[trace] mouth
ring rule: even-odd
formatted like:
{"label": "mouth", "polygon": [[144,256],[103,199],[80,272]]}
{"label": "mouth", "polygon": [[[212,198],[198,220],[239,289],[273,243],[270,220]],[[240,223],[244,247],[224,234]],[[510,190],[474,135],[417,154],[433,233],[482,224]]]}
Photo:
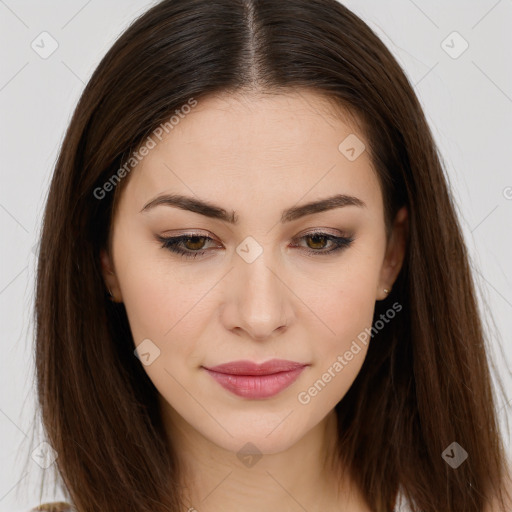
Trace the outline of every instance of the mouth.
{"label": "mouth", "polygon": [[292,384],[309,364],[275,359],[261,364],[250,361],[235,361],[211,367],[201,367],[226,390],[238,396],[250,399],[257,399],[268,398],[276,395]]}

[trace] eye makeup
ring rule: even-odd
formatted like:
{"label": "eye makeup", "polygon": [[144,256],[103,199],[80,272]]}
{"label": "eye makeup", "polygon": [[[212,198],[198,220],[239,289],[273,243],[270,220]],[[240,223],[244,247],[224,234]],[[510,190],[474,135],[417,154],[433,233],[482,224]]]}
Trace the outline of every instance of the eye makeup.
{"label": "eye makeup", "polygon": [[[208,236],[198,233],[189,233],[174,237],[163,237],[156,234],[156,239],[162,243],[161,247],[181,256],[185,258],[194,258],[205,255],[209,250],[203,248],[206,243],[215,240]],[[300,241],[304,240],[315,245],[319,244],[324,246],[316,249],[308,248],[303,249],[307,255],[312,256],[329,255],[347,248],[354,242],[354,237],[336,236],[320,231],[315,231],[306,234],[296,239]],[[330,243],[330,248],[325,251],[325,245],[329,246]],[[294,247],[300,247],[295,244]]]}

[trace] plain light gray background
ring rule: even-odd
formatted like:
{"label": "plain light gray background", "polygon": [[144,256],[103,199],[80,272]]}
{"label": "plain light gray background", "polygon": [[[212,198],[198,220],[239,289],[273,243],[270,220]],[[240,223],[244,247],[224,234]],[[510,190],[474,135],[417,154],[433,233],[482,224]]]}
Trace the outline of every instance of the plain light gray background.
{"label": "plain light gray background", "polygon": [[[82,89],[98,63],[117,37],[133,19],[155,3],[142,0],[85,0],[38,2],[34,0],[0,0],[0,108],[1,116],[0,151],[1,157],[0,222],[2,239],[0,281],[1,338],[0,379],[0,511],[26,512],[38,502],[37,485],[42,470],[33,460],[26,474],[20,460],[26,456],[34,405],[33,374],[33,303],[37,237],[51,174],[64,133]],[[512,130],[512,68],[510,63],[512,0],[453,0],[449,3],[438,0],[351,0],[344,3],[371,26],[395,55],[413,84],[427,115],[446,165],[478,284],[482,305],[487,304],[495,320],[494,325],[484,309],[495,358],[506,388],[506,398],[498,395],[500,407],[512,398],[512,380],[505,370],[512,367],[511,331],[512,327],[512,244],[511,240],[512,210],[511,134]],[[51,50],[52,39],[40,33],[47,31],[58,44],[57,50],[44,59],[30,45],[39,45],[39,52]],[[15,494],[21,484],[33,490],[31,494]],[[507,419],[505,409],[500,410],[502,426]],[[49,492],[43,496],[48,500],[59,497]],[[510,437],[506,432],[505,439],[510,451]]]}

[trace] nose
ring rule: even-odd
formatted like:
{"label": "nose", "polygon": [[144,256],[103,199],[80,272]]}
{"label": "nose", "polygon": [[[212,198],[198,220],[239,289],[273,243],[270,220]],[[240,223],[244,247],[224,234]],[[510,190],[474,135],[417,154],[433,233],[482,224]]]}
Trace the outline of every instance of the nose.
{"label": "nose", "polygon": [[229,299],[223,311],[223,321],[226,327],[239,335],[258,341],[264,341],[274,337],[288,328],[291,322],[292,314],[292,306],[290,302],[290,296],[291,292],[287,286],[276,265],[265,258],[265,251],[254,262],[248,263],[241,258],[235,264],[235,269],[231,272],[229,282],[225,284],[230,288]]}

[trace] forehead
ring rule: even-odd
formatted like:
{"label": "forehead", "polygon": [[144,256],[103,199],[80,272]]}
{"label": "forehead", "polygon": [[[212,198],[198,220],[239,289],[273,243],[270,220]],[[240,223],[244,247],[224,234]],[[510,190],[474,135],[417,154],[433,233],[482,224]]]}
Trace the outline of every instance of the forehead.
{"label": "forehead", "polygon": [[[267,203],[286,197],[286,203],[326,196],[336,192],[365,196],[365,202],[379,201],[380,189],[368,151],[360,149],[368,144],[349,112],[344,111],[331,100],[308,91],[275,95],[217,95],[198,101],[197,105],[176,117],[172,128],[163,133],[160,141],[154,137],[157,143],[133,170],[123,196],[141,207],[156,194],[168,192],[193,194],[225,204],[231,200],[243,209],[243,203],[253,202],[258,198]],[[351,160],[341,151],[346,149],[344,141],[349,141],[361,155]]]}
{"label": "forehead", "polygon": [[[240,152],[237,148],[243,149],[244,154],[258,154],[259,158],[264,158],[265,154],[260,154],[265,149],[273,149],[280,154],[290,156],[289,152],[306,151],[308,146],[327,149],[332,145],[332,139],[325,136],[328,132],[339,135],[355,132],[349,112],[335,106],[333,101],[316,93],[303,91],[284,94],[264,94],[260,93],[231,95],[224,94],[212,96],[199,102],[189,113],[182,117],[172,131],[176,143],[188,143],[213,153],[217,156],[224,155],[235,159]],[[166,138],[172,138],[170,133]]]}

